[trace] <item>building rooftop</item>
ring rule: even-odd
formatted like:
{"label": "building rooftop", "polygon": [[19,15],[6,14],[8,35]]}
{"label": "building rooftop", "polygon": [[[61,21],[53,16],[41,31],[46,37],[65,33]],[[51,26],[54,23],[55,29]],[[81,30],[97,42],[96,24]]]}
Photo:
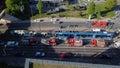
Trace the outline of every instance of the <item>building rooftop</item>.
{"label": "building rooftop", "polygon": [[[66,68],[119,68],[119,66],[111,65],[95,64],[85,63],[72,62],[60,61],[47,60],[35,59],[29,59],[27,58],[25,62],[25,68],[35,68],[35,66],[34,65],[40,66],[38,64],[43,64],[41,65],[48,66],[45,64],[51,65],[49,66],[60,65],[62,65],[58,67],[63,68],[62,66],[70,66]],[[33,64],[36,63],[37,63],[37,64]],[[53,68],[55,68],[54,66]],[[31,66],[31,64],[32,64],[32,65]],[[37,68],[37,67],[36,66],[36,68]]]}

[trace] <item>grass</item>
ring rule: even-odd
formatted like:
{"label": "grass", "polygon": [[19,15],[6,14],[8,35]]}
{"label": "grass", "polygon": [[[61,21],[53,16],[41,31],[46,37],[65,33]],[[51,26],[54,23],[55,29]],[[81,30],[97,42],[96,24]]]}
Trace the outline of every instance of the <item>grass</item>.
{"label": "grass", "polygon": [[105,18],[109,18],[115,16],[115,12],[111,11],[107,13],[104,15]]}
{"label": "grass", "polygon": [[51,17],[51,14],[58,14],[62,17],[74,17],[78,18],[78,17],[82,18],[86,18],[86,14],[85,16],[86,12],[87,11],[81,10],[83,11],[69,11],[59,12],[49,13],[37,14],[36,15],[31,17],[31,19],[42,18],[47,17]]}
{"label": "grass", "polygon": [[46,17],[50,17],[51,16],[46,13],[42,13],[44,14],[37,14],[31,17],[30,19],[42,18]]}
{"label": "grass", "polygon": [[[51,14],[57,14],[61,16],[59,17],[69,17],[82,18],[88,18],[88,15],[86,14],[86,10],[80,10],[82,11],[73,10],[75,11],[70,11],[58,12],[46,13],[40,14],[36,14],[36,15],[31,17],[31,19],[34,19],[47,17],[51,17]],[[108,11],[110,12],[107,12],[101,15],[105,18],[109,18],[115,16],[115,13],[112,11]],[[95,15],[94,19],[98,19],[97,15],[96,17]],[[103,8],[102,10],[104,10]]]}
{"label": "grass", "polygon": [[32,66],[31,64],[29,68],[85,68],[87,67],[83,67],[73,66],[64,65],[54,64],[47,64],[37,63],[33,63]]}
{"label": "grass", "polygon": [[81,10],[83,11],[67,11],[58,13],[61,15],[59,16],[66,17],[78,17],[76,18],[80,17],[81,18],[85,16],[86,12],[87,11]]}

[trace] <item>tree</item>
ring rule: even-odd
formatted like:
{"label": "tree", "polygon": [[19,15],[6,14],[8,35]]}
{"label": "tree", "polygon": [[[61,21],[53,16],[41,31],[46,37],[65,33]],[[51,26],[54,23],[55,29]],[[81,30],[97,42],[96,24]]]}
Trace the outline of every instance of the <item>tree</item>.
{"label": "tree", "polygon": [[68,9],[70,5],[68,0],[66,0],[66,6]]}
{"label": "tree", "polygon": [[21,13],[20,8],[21,7],[20,0],[6,0],[6,12],[14,16],[19,15],[17,14]]}
{"label": "tree", "polygon": [[89,20],[90,20],[92,15],[94,14],[95,10],[95,3],[93,1],[88,5],[87,9],[87,13],[89,16]]}
{"label": "tree", "polygon": [[24,19],[23,18],[30,16],[30,12],[29,3],[27,0],[6,0],[5,5],[6,3],[6,13],[7,13],[16,17]]}
{"label": "tree", "polygon": [[70,5],[69,8],[72,12],[74,9],[72,5]]}
{"label": "tree", "polygon": [[80,6],[80,4],[77,4],[75,6],[78,10]]}
{"label": "tree", "polygon": [[105,0],[104,5],[104,7],[108,10],[112,10],[117,4],[117,0]]}
{"label": "tree", "polygon": [[66,8],[72,11],[74,10],[73,6],[71,4],[70,6],[69,0],[66,0]]}
{"label": "tree", "polygon": [[105,9],[103,5],[104,4],[97,4],[95,7],[95,13],[98,15],[96,16],[100,18],[101,16],[101,12],[105,11]]}
{"label": "tree", "polygon": [[44,2],[40,1],[38,3],[37,9],[38,8],[39,13],[41,14],[43,10],[43,3]]}

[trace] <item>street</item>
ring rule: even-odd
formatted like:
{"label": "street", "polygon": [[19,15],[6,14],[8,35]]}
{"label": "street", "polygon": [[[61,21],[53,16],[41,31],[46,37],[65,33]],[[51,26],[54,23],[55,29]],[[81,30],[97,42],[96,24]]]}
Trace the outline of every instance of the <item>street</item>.
{"label": "street", "polygon": [[[28,46],[12,47],[6,47],[5,52],[6,50],[6,55],[3,56],[3,54],[4,54],[2,49],[5,47],[0,47],[0,58],[1,56],[0,60],[4,60],[9,64],[13,64],[14,66],[15,62],[9,63],[10,62],[16,59],[17,59],[16,62],[16,64],[19,64],[21,61],[24,65],[24,61],[25,59],[23,58],[33,58],[46,59],[53,60],[66,61],[79,62],[90,63],[105,64],[118,65],[120,61],[119,59],[120,57],[119,52],[120,54],[120,50],[119,49],[109,48],[103,48],[87,47],[63,47],[55,46],[55,47],[44,45],[40,45],[36,46]],[[60,53],[63,52],[70,52],[74,55],[69,58],[66,58],[64,59],[60,57]],[[114,57],[110,58],[112,59],[103,59],[105,58],[101,59],[99,56],[103,54],[105,54],[103,53],[109,54]],[[46,53],[45,57],[37,57],[35,56],[35,52],[41,52],[41,51]],[[21,63],[20,65],[22,65]]]}
{"label": "street", "polygon": [[[0,55],[3,56],[18,56],[31,57],[35,57],[35,53],[38,52],[45,52],[46,54],[46,56],[44,57],[50,58],[51,57],[56,58],[61,56],[58,55],[62,52],[69,52],[75,54],[77,54],[83,56],[92,57],[90,56],[94,57],[99,55],[105,52],[106,54],[110,54],[113,55],[111,56],[116,55],[116,57],[120,57],[118,54],[120,53],[119,50],[119,49],[110,48],[106,47],[108,48],[104,48],[90,47],[66,47],[62,46],[64,47],[59,46],[55,46],[54,48],[54,46],[44,45],[38,45],[34,46],[26,46],[12,47],[5,47],[7,48],[3,47],[0,47],[1,48],[0,52],[1,54]],[[6,53],[4,53],[3,49],[4,49]],[[110,51],[107,51],[108,50]],[[116,51],[117,50],[119,51]],[[96,56],[93,56],[94,55]]]}

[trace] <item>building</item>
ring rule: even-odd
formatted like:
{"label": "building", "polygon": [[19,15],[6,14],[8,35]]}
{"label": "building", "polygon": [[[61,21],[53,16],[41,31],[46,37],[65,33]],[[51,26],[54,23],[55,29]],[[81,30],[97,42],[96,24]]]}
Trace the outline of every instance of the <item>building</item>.
{"label": "building", "polygon": [[23,68],[41,68],[39,67],[46,68],[59,68],[57,67],[62,68],[120,68],[119,66],[111,65],[95,64],[85,63],[72,62],[62,61],[46,60],[34,59],[26,59],[25,63],[25,67]]}
{"label": "building", "polygon": [[[41,0],[43,3],[44,7],[43,12],[46,12],[50,10],[51,11],[53,11],[55,8],[60,6],[60,5],[64,6],[65,5],[67,0]],[[37,5],[37,4],[39,0],[29,0],[30,6],[33,13],[35,13],[37,11],[37,7],[36,9]],[[69,4],[76,4],[80,3],[80,0],[68,0],[69,2]]]}
{"label": "building", "polygon": [[[44,7],[43,12],[52,11],[56,10],[54,9],[60,7],[61,5],[63,9],[66,9],[65,5],[67,0],[41,0],[43,3]],[[69,4],[75,5],[76,4],[88,5],[87,4],[92,0],[68,0]],[[37,7],[36,9],[37,5],[37,4],[39,0],[29,0],[31,11],[32,13],[36,13],[37,11]],[[104,0],[94,0],[94,2],[99,3],[103,3]]]}

